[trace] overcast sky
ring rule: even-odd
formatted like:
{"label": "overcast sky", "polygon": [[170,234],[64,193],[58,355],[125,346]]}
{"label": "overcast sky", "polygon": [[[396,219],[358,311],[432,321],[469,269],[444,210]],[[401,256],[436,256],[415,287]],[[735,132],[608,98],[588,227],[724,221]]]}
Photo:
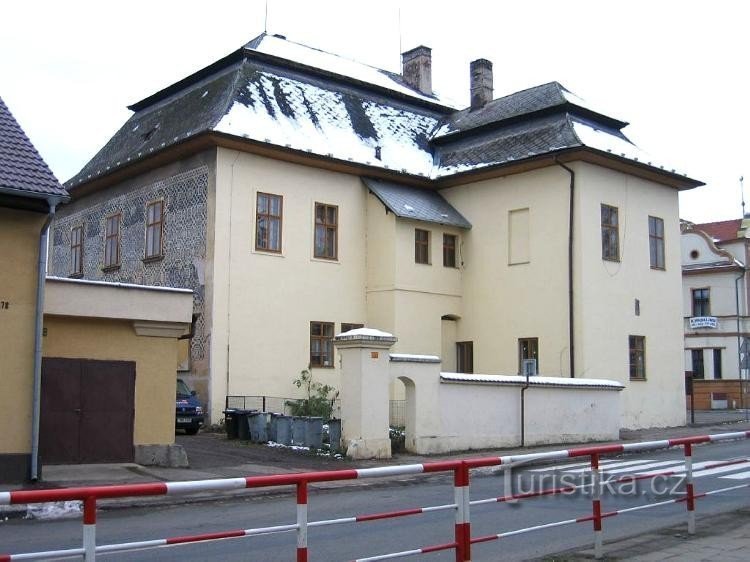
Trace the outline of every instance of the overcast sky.
{"label": "overcast sky", "polygon": [[[632,123],[623,132],[655,158],[708,184],[681,195],[681,217],[698,222],[736,218],[741,214],[739,177],[746,173],[750,185],[750,82],[748,12],[743,2],[674,0],[613,2],[573,0],[524,2],[352,1],[268,0],[268,32],[388,70],[400,71],[400,52],[421,44],[433,48],[433,89],[465,105],[468,101],[468,62],[481,56],[494,62],[495,97],[554,80],[609,114]],[[226,1],[222,0],[28,1],[4,4],[0,35],[0,94],[59,179],[64,181],[76,173],[131,115],[126,107],[235,50],[264,30],[265,0]]]}

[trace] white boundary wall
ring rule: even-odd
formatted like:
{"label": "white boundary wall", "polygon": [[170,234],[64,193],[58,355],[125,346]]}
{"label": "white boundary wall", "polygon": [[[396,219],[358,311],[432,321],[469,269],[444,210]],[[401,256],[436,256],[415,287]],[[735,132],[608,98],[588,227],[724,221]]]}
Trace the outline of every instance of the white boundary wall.
{"label": "white boundary wall", "polygon": [[[334,340],[342,355],[342,437],[349,457],[356,458],[388,458],[391,452],[387,426],[388,400],[383,398],[390,382],[398,378],[406,387],[406,449],[415,453],[426,454],[521,445],[521,394],[527,380],[523,377],[515,376],[442,373],[440,359],[435,356],[388,354],[387,349],[397,340],[392,335],[361,328],[338,336]],[[529,378],[529,387],[524,391],[525,409],[524,421],[525,445],[580,442],[619,439],[621,383],[600,379],[577,379],[535,376]]]}

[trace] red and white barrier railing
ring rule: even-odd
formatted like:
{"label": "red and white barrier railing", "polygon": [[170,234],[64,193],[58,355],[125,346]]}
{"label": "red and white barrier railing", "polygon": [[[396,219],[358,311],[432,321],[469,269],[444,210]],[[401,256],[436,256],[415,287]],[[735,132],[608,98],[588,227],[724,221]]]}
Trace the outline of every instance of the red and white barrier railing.
{"label": "red and white barrier railing", "polygon": [[[693,479],[692,448],[697,444],[750,438],[750,431],[746,431],[639,443],[604,445],[546,452],[385,467],[194,481],[105,486],[42,490],[22,490],[0,493],[0,505],[21,504],[77,500],[83,502],[83,547],[51,551],[0,555],[0,562],[15,560],[34,560],[66,556],[83,556],[86,561],[95,560],[97,554],[202,542],[294,531],[297,536],[297,562],[305,562],[308,557],[308,531],[317,527],[367,522],[451,510],[455,512],[453,541],[357,559],[361,561],[385,560],[454,549],[457,562],[471,561],[471,545],[572,524],[593,522],[595,558],[603,556],[603,520],[617,515],[679,503],[686,503],[688,530],[690,534],[695,532],[695,503],[697,499],[749,487],[744,484],[696,494]],[[96,513],[98,500],[129,497],[184,495],[200,492],[213,492],[279,486],[295,486],[297,511],[295,523],[290,524],[104,545],[96,545]],[[453,503],[317,521],[308,521],[308,486],[315,483],[409,475],[453,472]],[[605,455],[661,449],[682,446],[685,457],[684,470],[657,471],[642,475],[618,477],[613,482],[626,482],[659,476],[685,475],[686,496],[612,511],[602,511],[600,458]],[[543,462],[588,456],[591,474],[591,483],[470,501],[470,471],[477,468],[497,466],[504,467],[527,466]],[[583,488],[591,488],[592,500],[591,514],[480,537],[471,537],[471,505],[511,502],[571,492]],[[725,466],[744,461],[733,460],[706,464],[703,468]]]}

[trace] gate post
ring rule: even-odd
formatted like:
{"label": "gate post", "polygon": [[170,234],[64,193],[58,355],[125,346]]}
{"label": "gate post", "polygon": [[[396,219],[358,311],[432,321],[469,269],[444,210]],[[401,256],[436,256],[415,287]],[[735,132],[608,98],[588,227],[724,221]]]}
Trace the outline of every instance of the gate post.
{"label": "gate post", "polygon": [[389,433],[389,386],[390,382],[389,367],[390,357],[388,351],[396,342],[397,338],[388,333],[366,328],[359,328],[334,337],[334,343],[341,354],[341,423],[342,443],[348,457],[356,459],[391,458],[391,445]]}

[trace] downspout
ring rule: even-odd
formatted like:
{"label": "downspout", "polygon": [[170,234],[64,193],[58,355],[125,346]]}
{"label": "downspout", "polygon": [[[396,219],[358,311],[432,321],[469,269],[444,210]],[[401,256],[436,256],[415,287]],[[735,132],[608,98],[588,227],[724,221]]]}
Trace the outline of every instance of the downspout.
{"label": "downspout", "polygon": [[574,205],[575,183],[575,173],[572,169],[561,163],[555,157],[554,162],[568,172],[570,176],[569,193],[569,220],[568,243],[568,300],[569,318],[568,322],[569,340],[569,362],[570,378],[575,378],[575,356],[574,333],[574,309],[573,268],[574,230]]}
{"label": "downspout", "polygon": [[527,371],[526,376],[526,381],[524,385],[521,389],[521,393],[520,414],[521,421],[520,434],[520,445],[521,447],[525,446],[525,392],[529,387],[529,374]]}
{"label": "downspout", "polygon": [[[746,271],[743,267],[742,272],[735,279],[736,314],[736,320],[737,342],[738,347],[737,351],[738,369],[738,377],[740,380],[740,401],[741,409],[745,410],[744,398],[745,392],[745,380],[742,376],[741,330],[740,321],[740,310],[739,287],[739,281],[745,277]],[[747,412],[745,412],[746,416],[747,419]]]}
{"label": "downspout", "polygon": [[56,207],[59,201],[48,199],[49,211],[41,230],[39,248],[35,324],[33,374],[32,419],[31,450],[30,480],[35,483],[39,478],[39,445],[40,423],[41,379],[43,331],[44,294],[47,271],[47,252],[49,228],[54,216]]}

